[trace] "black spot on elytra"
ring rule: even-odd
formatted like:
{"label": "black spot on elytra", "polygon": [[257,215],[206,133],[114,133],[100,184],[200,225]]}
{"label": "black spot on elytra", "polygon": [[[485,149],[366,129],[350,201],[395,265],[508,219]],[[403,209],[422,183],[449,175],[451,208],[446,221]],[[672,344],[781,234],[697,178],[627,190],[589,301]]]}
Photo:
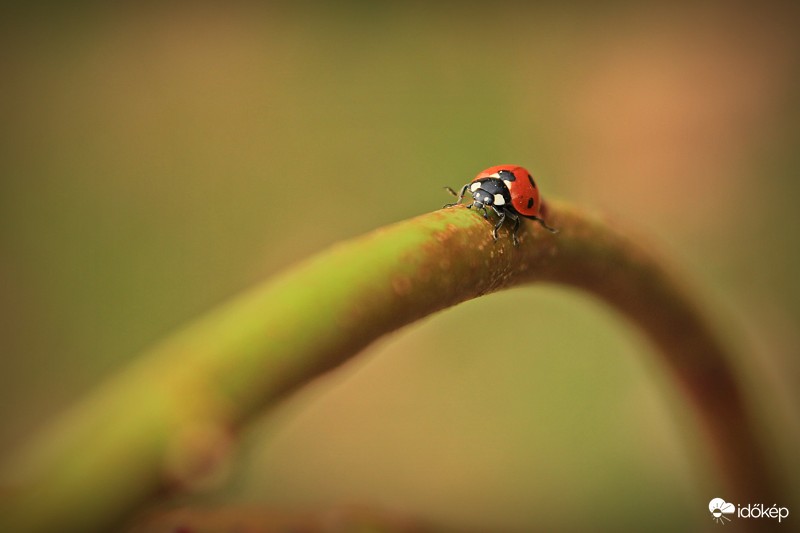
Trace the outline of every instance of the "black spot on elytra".
{"label": "black spot on elytra", "polygon": [[529,209],[533,206],[534,200],[532,197],[530,199],[529,197],[527,204],[527,208]]}
{"label": "black spot on elytra", "polygon": [[528,178],[533,188],[536,188],[536,185],[531,175],[529,174],[528,173]]}
{"label": "black spot on elytra", "polygon": [[515,181],[516,177],[515,176],[512,172],[506,170],[502,170],[498,172],[500,179],[501,179],[505,181]]}

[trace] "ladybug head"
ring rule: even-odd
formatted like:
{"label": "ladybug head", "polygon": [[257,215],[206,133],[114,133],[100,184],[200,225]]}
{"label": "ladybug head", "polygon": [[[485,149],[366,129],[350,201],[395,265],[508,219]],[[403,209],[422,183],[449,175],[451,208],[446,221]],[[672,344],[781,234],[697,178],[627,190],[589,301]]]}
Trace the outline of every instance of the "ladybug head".
{"label": "ladybug head", "polygon": [[475,207],[479,209],[482,209],[487,206],[492,206],[494,199],[492,195],[486,191],[482,189],[478,189],[473,192],[473,196]]}

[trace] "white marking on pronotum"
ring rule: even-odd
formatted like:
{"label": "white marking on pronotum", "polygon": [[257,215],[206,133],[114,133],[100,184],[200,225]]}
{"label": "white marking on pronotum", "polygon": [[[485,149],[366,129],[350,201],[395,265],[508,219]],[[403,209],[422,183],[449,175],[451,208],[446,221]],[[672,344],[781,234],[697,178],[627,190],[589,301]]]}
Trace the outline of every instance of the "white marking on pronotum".
{"label": "white marking on pronotum", "polygon": [[470,187],[470,189],[473,193],[481,187],[481,183],[479,182],[474,182]]}
{"label": "white marking on pronotum", "polygon": [[488,178],[492,178],[499,179],[499,173],[495,173],[488,176]]}
{"label": "white marking on pronotum", "polygon": [[505,203],[504,197],[500,194],[495,194],[494,197],[494,205],[504,205]]}
{"label": "white marking on pronotum", "polygon": [[512,182],[507,180],[503,180],[504,184],[505,182],[506,187],[510,189],[512,185]]}

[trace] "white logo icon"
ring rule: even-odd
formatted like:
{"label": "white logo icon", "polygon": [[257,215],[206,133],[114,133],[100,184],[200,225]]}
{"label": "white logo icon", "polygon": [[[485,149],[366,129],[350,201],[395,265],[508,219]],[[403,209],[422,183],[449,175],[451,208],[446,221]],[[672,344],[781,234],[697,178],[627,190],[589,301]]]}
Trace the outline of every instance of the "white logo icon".
{"label": "white logo icon", "polygon": [[733,514],[735,511],[735,505],[727,502],[720,498],[714,498],[709,503],[709,509],[715,522],[725,525],[726,521],[730,522],[732,520],[724,515]]}

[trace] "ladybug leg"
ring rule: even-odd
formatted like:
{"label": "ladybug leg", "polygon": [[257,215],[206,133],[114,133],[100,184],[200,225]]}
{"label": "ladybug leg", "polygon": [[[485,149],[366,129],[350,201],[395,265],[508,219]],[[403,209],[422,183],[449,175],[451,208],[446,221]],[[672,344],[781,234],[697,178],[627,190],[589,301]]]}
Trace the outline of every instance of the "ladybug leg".
{"label": "ladybug leg", "polygon": [[532,218],[537,221],[543,227],[552,233],[555,234],[559,232],[559,230],[547,225],[543,219],[536,217]]}
{"label": "ladybug leg", "polygon": [[517,214],[507,209],[493,206],[494,210],[501,218],[501,219],[495,227],[494,232],[495,240],[497,240],[497,231],[504,222],[506,218],[508,218],[514,221],[514,226],[511,232],[512,241],[514,246],[518,247],[519,241],[517,234],[520,227],[520,220]]}
{"label": "ladybug leg", "polygon": [[453,189],[449,187],[444,188],[452,195],[458,197],[455,203],[446,204],[443,208],[453,207],[451,206],[459,205],[464,196],[469,185],[467,182],[461,189],[459,193],[456,193]]}
{"label": "ladybug leg", "polygon": [[514,226],[512,232],[512,241],[515,247],[519,245],[518,233],[520,226],[520,218],[516,214],[508,213],[514,221]]}
{"label": "ladybug leg", "polygon": [[498,239],[497,233],[499,229],[505,221],[506,217],[506,210],[502,209],[492,206],[494,210],[497,214],[500,217],[498,221],[495,225],[492,232],[493,238],[496,242]]}

